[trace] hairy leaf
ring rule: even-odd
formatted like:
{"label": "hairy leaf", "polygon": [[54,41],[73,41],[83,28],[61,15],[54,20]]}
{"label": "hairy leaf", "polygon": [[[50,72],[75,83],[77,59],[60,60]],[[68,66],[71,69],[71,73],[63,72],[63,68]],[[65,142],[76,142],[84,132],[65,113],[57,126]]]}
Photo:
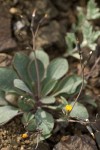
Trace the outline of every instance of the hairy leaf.
{"label": "hairy leaf", "polygon": [[91,20],[89,19],[95,19],[100,18],[100,9],[98,8],[96,2],[95,4],[95,0],[89,0],[87,6],[87,19]]}
{"label": "hairy leaf", "polygon": [[87,46],[89,46],[91,50],[95,50],[96,49],[96,45],[97,45],[95,42],[100,35],[100,31],[93,31],[93,27],[89,22],[85,21],[82,27],[83,39],[83,41],[81,45],[82,47]]}

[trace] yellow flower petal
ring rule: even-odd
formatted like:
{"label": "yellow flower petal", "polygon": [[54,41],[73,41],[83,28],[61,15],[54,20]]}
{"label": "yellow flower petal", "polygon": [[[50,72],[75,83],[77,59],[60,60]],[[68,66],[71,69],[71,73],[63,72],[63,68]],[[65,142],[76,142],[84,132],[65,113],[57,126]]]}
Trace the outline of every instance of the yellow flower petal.
{"label": "yellow flower petal", "polygon": [[29,134],[25,133],[23,134],[22,135],[23,140],[24,139],[28,137],[28,135]]}
{"label": "yellow flower petal", "polygon": [[65,108],[66,111],[70,112],[72,110],[72,106],[70,105],[66,105]]}

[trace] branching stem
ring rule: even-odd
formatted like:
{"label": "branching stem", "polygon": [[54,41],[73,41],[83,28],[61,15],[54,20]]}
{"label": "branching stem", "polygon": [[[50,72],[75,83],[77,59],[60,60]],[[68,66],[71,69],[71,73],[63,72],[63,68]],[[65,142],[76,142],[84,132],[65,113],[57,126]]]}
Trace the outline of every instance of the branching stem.
{"label": "branching stem", "polygon": [[34,34],[33,28],[34,24],[35,10],[34,13],[33,11],[34,15],[32,15],[31,28],[32,35],[33,41],[33,48],[34,58],[36,71],[37,81],[36,83],[37,87],[37,99],[39,100],[40,99],[41,87],[39,73],[39,69],[38,62],[36,56],[36,51],[35,53],[36,47],[36,36],[37,36],[40,25],[40,23],[39,23],[35,32]]}

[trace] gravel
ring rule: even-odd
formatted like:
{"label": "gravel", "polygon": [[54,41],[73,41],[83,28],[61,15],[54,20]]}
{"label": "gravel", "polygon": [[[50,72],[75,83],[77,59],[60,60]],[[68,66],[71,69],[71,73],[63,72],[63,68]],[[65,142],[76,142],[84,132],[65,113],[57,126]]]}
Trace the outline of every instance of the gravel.
{"label": "gravel", "polygon": [[0,149],[3,150],[27,150],[25,149],[29,150],[33,150],[36,142],[36,138],[35,134],[31,133],[32,134],[29,134],[28,138],[24,139],[22,138],[22,134],[26,132],[22,124],[21,123],[20,118],[15,118],[15,119],[4,126],[3,125],[0,129]]}

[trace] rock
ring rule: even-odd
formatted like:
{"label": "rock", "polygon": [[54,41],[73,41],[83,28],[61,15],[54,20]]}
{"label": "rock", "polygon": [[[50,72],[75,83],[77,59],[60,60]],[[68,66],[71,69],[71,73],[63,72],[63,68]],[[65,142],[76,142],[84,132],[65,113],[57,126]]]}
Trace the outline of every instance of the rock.
{"label": "rock", "polygon": [[46,26],[40,28],[37,39],[36,40],[36,45],[37,49],[39,47],[48,48],[53,46],[55,49],[55,50],[59,50],[63,51],[65,48],[66,42],[65,44],[65,40],[64,36],[65,37],[63,33],[63,30],[60,25],[57,21],[53,21],[51,22]]}
{"label": "rock", "polygon": [[73,2],[73,0],[69,1],[71,0],[54,0],[56,1],[51,0],[54,5],[55,3],[55,5],[58,9],[63,11],[67,11],[72,4]]}
{"label": "rock", "polygon": [[24,150],[24,146],[21,146],[20,150]]}
{"label": "rock", "polygon": [[35,147],[34,146],[32,150],[36,150],[34,149],[39,150],[50,150],[50,149],[47,143],[39,143],[37,148]]}
{"label": "rock", "polygon": [[4,148],[0,149],[2,150],[12,150],[12,148],[10,147],[6,147]]}
{"label": "rock", "polygon": [[63,141],[62,139],[53,149],[54,150],[77,150],[75,149],[80,150],[97,150],[96,144],[95,143],[93,139],[86,135],[79,136],[75,135],[76,136],[66,136]]}
{"label": "rock", "polygon": [[23,6],[24,9],[25,7],[25,12],[23,8],[22,12],[27,15],[30,20],[32,15],[32,14],[35,8],[37,10],[37,14],[42,15],[48,14],[48,17],[51,19],[55,18],[56,16],[57,18],[58,12],[58,11],[51,1],[52,0],[42,0],[44,1],[38,0],[30,2],[27,0],[23,2],[23,0],[20,0],[19,3],[19,5]]}
{"label": "rock", "polygon": [[[64,51],[66,47],[65,36],[66,28],[65,30],[66,24],[66,22],[65,21],[61,23],[59,20],[56,19],[54,19],[59,17],[59,12],[51,0],[42,0],[44,1],[39,0],[33,1],[31,4],[29,1],[25,1],[24,4],[22,0],[19,2],[23,7],[24,9],[24,6],[27,10],[25,13],[24,10],[22,10],[22,14],[24,14],[24,16],[30,20],[31,20],[32,14],[35,8],[36,10],[34,25],[35,30],[39,22],[44,16],[46,13],[47,15],[47,16],[41,24],[41,26],[39,30],[37,39],[36,40],[36,46],[40,48],[41,47],[45,48],[47,51],[53,48],[55,52],[56,50],[62,52]],[[25,44],[28,40],[30,44],[31,37],[30,39],[31,36],[30,26],[29,24],[27,27],[27,34],[26,34],[28,38],[23,38],[26,40]],[[16,20],[18,20],[13,24],[19,26],[19,22],[21,25],[20,19],[17,18]],[[20,41],[20,37],[17,37],[17,36],[14,29],[14,31],[15,35],[18,40],[19,41]],[[15,29],[14,26],[13,28]],[[62,19],[61,17],[60,19]]]}
{"label": "rock", "polygon": [[49,50],[53,48],[55,52],[56,50],[62,52],[66,49],[65,34],[66,30],[65,29],[65,23],[63,24],[61,24],[59,20],[56,20],[54,19],[57,18],[59,19],[59,10],[57,10],[57,9],[54,5],[54,1],[52,2],[51,0],[47,0],[41,1],[42,0],[38,0],[34,2],[34,7],[35,7],[37,11],[36,17],[37,19],[39,14],[42,15],[47,14],[47,17],[42,25],[42,26],[39,31],[38,36],[36,40],[36,46],[40,48],[41,47],[42,47],[46,50],[48,51]]}
{"label": "rock", "polygon": [[17,102],[18,100],[18,95],[12,94],[13,93],[9,93],[5,95],[5,97],[6,101],[15,106],[18,106]]}
{"label": "rock", "polygon": [[0,52],[10,49],[14,49],[16,47],[16,43],[14,39],[12,37],[11,32],[12,34],[11,27],[11,17],[9,11],[10,10],[5,7],[7,6],[3,7],[1,4],[0,6]]}
{"label": "rock", "polygon": [[20,10],[14,7],[10,8],[9,12],[14,15],[14,14],[18,14],[19,13],[20,15]]}

